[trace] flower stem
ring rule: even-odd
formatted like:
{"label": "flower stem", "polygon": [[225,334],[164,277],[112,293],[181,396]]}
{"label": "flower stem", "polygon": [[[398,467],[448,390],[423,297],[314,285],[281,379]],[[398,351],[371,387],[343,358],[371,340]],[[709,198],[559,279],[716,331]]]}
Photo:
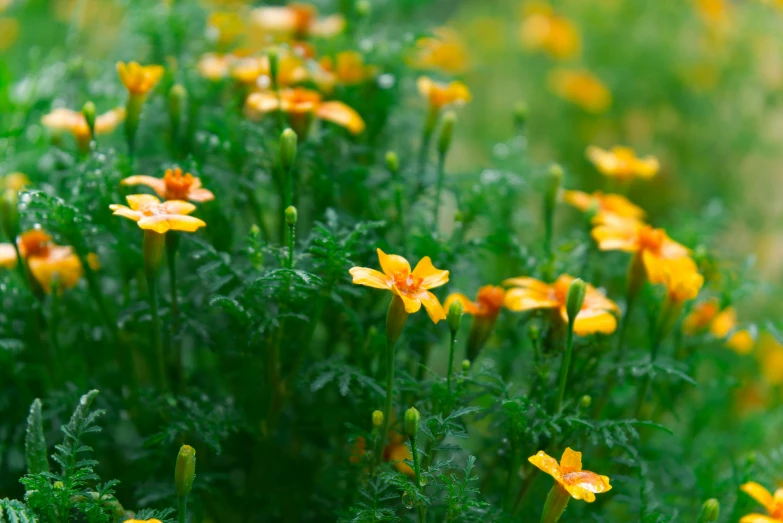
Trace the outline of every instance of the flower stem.
{"label": "flower stem", "polygon": [[566,351],[561,366],[559,380],[559,390],[555,412],[560,412],[564,397],[567,380],[573,348],[573,339],[574,321],[569,320],[566,345]]}
{"label": "flower stem", "polygon": [[165,235],[149,230],[145,230],[143,246],[143,254],[145,266],[145,272],[149,293],[149,298],[152,321],[152,330],[151,337],[157,369],[159,384],[162,390],[168,390],[164,357],[162,344],[158,303],[158,284],[157,273],[162,259],[163,249],[166,242]]}
{"label": "flower stem", "polygon": [[456,338],[457,332],[455,331],[451,331],[450,346],[449,360],[447,374],[447,382],[449,394],[449,398],[451,396],[452,388],[452,381],[453,367],[454,357],[456,345]]}
{"label": "flower stem", "polygon": [[[418,450],[415,436],[410,437],[411,450],[413,459],[416,488],[422,495],[424,487],[423,487],[421,479],[421,472],[420,461],[418,455]],[[423,504],[417,503],[418,523],[424,523],[425,519],[425,508]]]}
{"label": "flower stem", "polygon": [[437,180],[435,202],[433,216],[433,231],[437,231],[442,191],[445,177],[445,154],[439,154],[438,158],[437,175]]}
{"label": "flower stem", "polygon": [[169,232],[166,236],[166,241],[167,257],[169,276],[172,323],[171,342],[173,346],[175,354],[177,385],[178,390],[181,390],[184,384],[184,375],[183,356],[181,343],[177,340],[177,336],[179,329],[179,308],[177,288],[176,258],[180,237],[178,233],[173,232]]}
{"label": "flower stem", "polygon": [[178,523],[185,523],[187,516],[187,495],[178,497]]}
{"label": "flower stem", "polygon": [[387,342],[386,355],[386,394],[384,410],[384,420],[381,434],[378,440],[378,445],[375,458],[376,465],[380,464],[388,435],[390,424],[393,394],[394,374],[395,346],[396,342]]}
{"label": "flower stem", "polygon": [[290,224],[289,222],[288,227],[289,232],[288,237],[288,257],[287,268],[292,271],[294,260],[294,247],[295,241],[296,223]]}

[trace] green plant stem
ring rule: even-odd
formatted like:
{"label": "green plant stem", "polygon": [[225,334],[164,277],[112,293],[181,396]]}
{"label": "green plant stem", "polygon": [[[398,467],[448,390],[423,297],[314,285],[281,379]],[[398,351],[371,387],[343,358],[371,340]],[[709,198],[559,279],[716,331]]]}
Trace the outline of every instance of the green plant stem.
{"label": "green plant stem", "polygon": [[[627,306],[625,314],[621,317],[620,322],[617,347],[615,351],[614,364],[618,365],[622,359],[627,329],[630,323],[630,319],[635,303],[635,293],[629,292],[626,302]],[[593,414],[594,419],[599,419],[608,402],[610,394],[616,383],[618,374],[614,373],[609,376],[606,387],[600,398],[594,407]]]}
{"label": "green plant stem", "polygon": [[[415,437],[410,437],[411,451],[413,459],[416,488],[422,496],[424,488],[421,481],[421,477],[420,464],[418,454],[418,450]],[[425,508],[423,504],[417,503],[418,523],[424,523],[425,519]]]}
{"label": "green plant stem", "polygon": [[389,431],[392,407],[394,376],[395,348],[396,342],[387,342],[386,355],[386,395],[384,409],[384,421],[375,457],[376,465],[379,465],[382,457]]}
{"label": "green plant stem", "polygon": [[187,518],[187,501],[188,495],[178,497],[178,523],[185,523]]}
{"label": "green plant stem", "polygon": [[574,321],[569,320],[566,345],[566,351],[561,366],[559,380],[559,390],[555,412],[560,412],[564,397],[567,380],[573,349],[573,339]]}
{"label": "green plant stem", "polygon": [[532,485],[534,479],[537,475],[539,470],[538,468],[533,468],[532,470],[525,478],[522,482],[516,498],[514,504],[513,515],[517,516],[521,509],[523,505],[524,500],[529,492]]}
{"label": "green plant stem", "polygon": [[176,370],[177,390],[182,391],[184,384],[184,367],[182,347],[181,343],[177,339],[177,334],[179,330],[179,308],[177,286],[176,257],[180,237],[177,232],[171,231],[166,234],[167,258],[169,275],[171,310],[171,343],[174,349]]}
{"label": "green plant stem", "polygon": [[168,390],[168,381],[166,375],[165,363],[161,335],[160,320],[158,306],[158,283],[157,276],[148,274],[147,281],[152,322],[152,327],[151,338],[157,370],[159,385],[162,390]]}
{"label": "green plant stem", "polygon": [[289,270],[293,270],[294,258],[294,248],[295,240],[296,224],[289,224],[288,227],[288,256],[287,267]]}
{"label": "green plant stem", "polygon": [[58,359],[61,352],[57,332],[59,321],[59,289],[57,283],[53,282],[50,298],[50,315],[48,328],[50,343],[50,348],[51,352],[49,357],[50,369],[56,387],[59,383]]}
{"label": "green plant stem", "polygon": [[447,382],[449,394],[449,397],[451,397],[452,387],[452,377],[453,371],[454,357],[456,345],[456,338],[457,332],[452,330],[450,340],[450,347],[448,367],[447,374]]}
{"label": "green plant stem", "polygon": [[437,180],[435,202],[433,216],[433,232],[437,231],[443,185],[445,176],[445,154],[439,154],[438,158],[437,175]]}

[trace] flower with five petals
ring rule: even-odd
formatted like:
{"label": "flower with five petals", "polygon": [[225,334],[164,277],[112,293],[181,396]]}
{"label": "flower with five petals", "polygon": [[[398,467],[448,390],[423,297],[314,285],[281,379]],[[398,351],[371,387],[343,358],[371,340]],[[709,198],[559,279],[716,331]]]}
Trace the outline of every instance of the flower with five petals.
{"label": "flower with five petals", "polygon": [[660,166],[658,159],[653,156],[638,157],[632,148],[620,146],[616,146],[609,150],[605,150],[595,146],[590,146],[587,150],[587,157],[604,176],[625,180],[629,180],[633,178],[651,178],[658,173]]}
{"label": "flower with five petals", "polygon": [[581,452],[574,451],[570,448],[566,448],[559,463],[556,459],[548,455],[543,451],[539,451],[536,455],[529,457],[529,462],[555,479],[556,485],[564,489],[573,499],[585,501],[589,503],[595,501],[595,494],[607,492],[612,488],[609,477],[601,475],[582,469]]}
{"label": "flower with five petals", "polygon": [[189,173],[184,174],[181,168],[178,167],[174,169],[167,169],[162,179],[144,175],[133,175],[122,180],[121,184],[130,186],[139,185],[144,185],[154,190],[157,195],[166,200],[188,200],[199,203],[209,201],[214,199],[214,194],[201,186],[201,180]]}
{"label": "flower with five petals", "polygon": [[777,489],[774,494],[770,493],[765,487],[756,482],[747,482],[740,487],[740,490],[746,493],[764,507],[769,515],[755,514],[749,514],[741,518],[739,523],[778,523],[783,522],[783,489]]}
{"label": "flower with five petals", "polygon": [[114,215],[122,216],[137,222],[140,228],[162,234],[170,230],[178,231],[193,232],[200,227],[206,226],[206,223],[199,219],[188,215],[196,209],[196,205],[180,200],[171,200],[161,203],[159,199],[154,196],[145,194],[127,195],[128,206],[116,204],[109,205]]}

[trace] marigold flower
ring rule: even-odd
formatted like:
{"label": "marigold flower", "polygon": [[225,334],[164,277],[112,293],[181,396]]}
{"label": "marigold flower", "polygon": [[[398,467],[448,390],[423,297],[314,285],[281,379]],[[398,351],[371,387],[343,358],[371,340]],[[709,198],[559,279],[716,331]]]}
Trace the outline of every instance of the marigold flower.
{"label": "marigold flower", "polygon": [[450,306],[453,302],[458,301],[462,304],[464,313],[476,316],[493,318],[497,316],[504,303],[505,295],[506,291],[501,287],[491,285],[487,285],[480,288],[477,294],[476,302],[471,301],[468,297],[460,293],[454,293],[448,296],[444,303],[444,309],[448,310]]}
{"label": "marigold flower", "polygon": [[595,501],[595,494],[607,492],[612,488],[609,477],[597,474],[582,469],[581,452],[574,451],[570,448],[566,448],[559,463],[556,459],[547,455],[544,451],[539,451],[536,455],[529,457],[529,462],[541,470],[552,476],[558,484],[564,488],[573,499],[586,501],[590,503]]}
{"label": "marigold flower", "polygon": [[373,66],[365,64],[364,57],[361,53],[354,51],[344,51],[337,54],[334,60],[330,57],[323,57],[319,62],[322,72],[316,79],[320,86],[322,84],[328,89],[335,83],[347,85],[362,83],[371,78],[377,73],[377,68]]}
{"label": "marigold flower", "polygon": [[10,190],[19,192],[31,183],[25,174],[18,172],[12,172],[0,178],[0,191]]}
{"label": "marigold flower", "polygon": [[769,333],[764,332],[760,337],[757,350],[760,366],[760,370],[769,384],[775,386],[783,385],[783,346],[776,337]]}
{"label": "marigold flower", "polygon": [[[518,277],[505,280],[503,285],[514,286],[505,293],[505,306],[509,309],[515,311],[525,311],[537,309],[557,309],[562,320],[567,323],[569,319],[566,306],[568,290],[574,278],[564,273],[551,285],[529,277]],[[577,315],[574,324],[574,333],[581,336],[592,334],[598,332],[606,334],[610,334],[615,331],[617,324],[615,315],[619,313],[619,309],[615,303],[607,298],[592,285],[586,284],[586,295],[580,311]]]}
{"label": "marigold flower", "polygon": [[214,199],[214,194],[201,186],[201,180],[189,173],[184,174],[181,168],[178,167],[174,169],[167,169],[162,179],[144,175],[136,175],[128,177],[122,180],[121,184],[130,186],[139,185],[144,185],[154,190],[158,196],[167,200],[188,200],[199,203],[209,201]]}
{"label": "marigold flower", "polygon": [[[60,290],[75,287],[83,274],[83,268],[80,260],[71,247],[56,245],[52,240],[50,235],[39,229],[34,229],[20,235],[17,239],[17,246],[20,254],[31,274],[40,285],[45,293],[50,294],[55,279]],[[16,251],[12,244],[0,244],[0,267],[9,268],[15,267],[17,260]],[[99,265],[96,254],[91,254],[86,258],[91,268],[97,269]]]}
{"label": "marigold flower", "polygon": [[[78,144],[82,147],[89,143],[91,138],[90,131],[87,121],[83,113],[65,108],[58,108],[42,117],[41,121],[44,126],[57,133],[64,132],[70,132],[75,138]],[[114,131],[121,122],[125,119],[126,113],[126,109],[122,107],[118,107],[97,116],[94,126],[94,131],[96,135],[108,134]]]}
{"label": "marigold flower", "polygon": [[625,218],[642,220],[645,215],[645,211],[636,205],[632,203],[625,197],[617,194],[605,194],[600,191],[596,191],[591,194],[574,190],[563,190],[562,195],[563,201],[583,212],[592,211],[604,213],[610,213]]}
{"label": "marigold flower", "polygon": [[576,70],[558,69],[549,73],[548,82],[550,89],[557,95],[591,113],[602,113],[608,109],[612,100],[611,93],[601,80],[586,70]]}
{"label": "marigold flower", "polygon": [[114,215],[122,216],[137,222],[140,228],[153,231],[161,234],[171,230],[178,231],[195,232],[199,227],[203,227],[207,224],[200,219],[187,215],[195,210],[196,206],[188,202],[179,200],[171,200],[161,203],[159,199],[151,195],[143,194],[127,195],[129,207],[117,204],[109,205]]}
{"label": "marigold flower", "polygon": [[438,70],[448,74],[462,74],[468,69],[468,52],[464,43],[453,29],[446,27],[433,29],[433,36],[419,38],[416,42],[416,50],[409,61],[411,66],[418,69],[431,70]]}
{"label": "marigold flower", "polygon": [[140,520],[135,519],[125,520],[125,523],[162,523],[160,520],[156,519],[152,518],[154,519]]}
{"label": "marigold flower", "polygon": [[[718,302],[715,300],[706,300],[695,305],[690,313],[684,320],[682,325],[682,329],[685,334],[692,335],[707,329],[711,324],[720,311]],[[730,327],[726,332],[732,328]]]}
{"label": "marigold flower", "polygon": [[783,489],[777,489],[773,496],[765,487],[756,482],[747,482],[740,487],[740,490],[746,493],[764,507],[767,511],[769,516],[758,514],[750,514],[741,518],[739,523],[776,523],[783,522]]}
{"label": "marigold flower", "polygon": [[573,22],[555,13],[551,6],[543,2],[536,2],[527,6],[525,16],[519,33],[522,44],[525,48],[535,51],[542,51],[548,54],[553,58],[561,60],[572,58],[578,55],[581,49],[581,37],[577,28]]}
{"label": "marigold flower", "polygon": [[286,6],[267,6],[255,8],[250,12],[249,21],[253,28],[263,33],[285,38],[292,37],[296,39],[303,39],[310,36],[325,37],[334,36],[342,32],[345,26],[345,19],[340,15],[333,15],[319,19],[317,10],[314,5],[293,3]]}
{"label": "marigold flower", "polygon": [[697,271],[694,263],[688,258],[681,258],[670,263],[665,266],[663,276],[663,282],[666,287],[668,300],[677,304],[681,304],[687,301],[695,299],[698,295],[704,283],[704,277]]}
{"label": "marigold flower", "polygon": [[365,123],[359,114],[353,109],[340,101],[323,101],[321,95],[316,91],[303,88],[282,89],[279,93],[279,98],[274,92],[266,91],[249,94],[245,104],[245,113],[250,118],[258,118],[265,114],[281,109],[288,114],[292,127],[298,134],[303,135],[308,117],[312,115],[320,119],[329,121],[345,128],[353,134],[361,133],[365,128]]}
{"label": "marigold flower", "polygon": [[656,175],[660,166],[657,158],[650,156],[642,158],[637,157],[633,149],[628,147],[616,146],[609,150],[605,150],[591,145],[587,150],[587,157],[603,175],[624,180],[629,180],[636,177],[648,179]]}
{"label": "marigold flower", "polygon": [[370,287],[389,290],[402,299],[407,313],[411,314],[417,312],[423,304],[431,320],[436,323],[447,318],[437,297],[428,290],[444,285],[449,280],[449,271],[435,269],[429,257],[422,258],[412,272],[406,259],[397,255],[387,255],[381,249],[377,249],[378,258],[383,272],[361,267],[353,267],[349,271],[353,278],[353,283]]}
{"label": "marigold flower", "polygon": [[[404,461],[413,459],[410,449],[405,444],[405,437],[402,435],[390,430],[389,435],[388,442],[383,451],[383,460],[386,462],[391,462],[398,472],[405,474],[410,477],[415,477],[415,471]],[[351,463],[356,464],[360,463],[362,458],[366,452],[367,443],[365,438],[361,436],[355,440],[349,459]]]}
{"label": "marigold flower", "polygon": [[469,89],[464,83],[457,81],[453,81],[448,84],[433,81],[429,77],[423,76],[417,80],[417,86],[420,94],[426,98],[433,109],[440,109],[449,105],[461,105],[470,101],[472,97]]}
{"label": "marigold flower", "polygon": [[159,65],[153,65],[143,66],[134,61],[128,63],[122,62],[117,63],[117,71],[121,81],[131,95],[139,95],[143,96],[149,93],[161,79],[164,73],[164,68]]}
{"label": "marigold flower", "polygon": [[232,64],[236,58],[233,54],[209,53],[205,53],[200,57],[196,67],[199,73],[202,77],[212,81],[217,81],[227,77],[230,72]]}

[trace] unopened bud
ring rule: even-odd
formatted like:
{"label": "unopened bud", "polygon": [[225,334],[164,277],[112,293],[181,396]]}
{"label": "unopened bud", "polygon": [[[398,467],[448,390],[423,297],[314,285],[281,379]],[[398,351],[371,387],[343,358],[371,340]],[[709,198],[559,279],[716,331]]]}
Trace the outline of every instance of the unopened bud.
{"label": "unopened bud", "polygon": [[187,92],[184,86],[180,84],[176,84],[171,87],[168,96],[168,105],[169,117],[173,128],[178,128],[185,106],[187,98]]}
{"label": "unopened bud", "polygon": [[712,498],[704,502],[702,509],[696,523],[712,523],[718,520],[720,513],[720,505],[718,499]]}
{"label": "unopened bud", "polygon": [[467,372],[470,370],[471,364],[470,360],[464,359],[461,365],[463,372]]}
{"label": "unopened bud", "polygon": [[569,323],[572,327],[579,312],[580,312],[586,296],[586,285],[584,281],[576,277],[571,283],[569,287],[566,299],[566,307]]}
{"label": "unopened bud", "polygon": [[281,133],[280,150],[280,156],[282,165],[287,172],[294,164],[297,153],[297,134],[293,129],[287,128]]}
{"label": "unopened bud", "polygon": [[84,117],[90,132],[90,136],[93,137],[95,134],[96,108],[95,105],[92,101],[87,101],[84,105],[82,109],[82,113]]}
{"label": "unopened bud", "polygon": [[527,121],[528,115],[528,105],[524,102],[519,102],[515,107],[513,115],[514,123],[517,127],[521,127],[525,125]]}
{"label": "unopened bud", "polygon": [[272,86],[274,90],[277,90],[278,84],[279,57],[277,52],[274,48],[268,52],[269,67]]}
{"label": "unopened bud", "polygon": [[530,325],[528,328],[528,336],[531,341],[534,342],[538,341],[540,337],[541,332],[540,328],[536,325]]}
{"label": "unopened bud", "polygon": [[444,156],[447,152],[451,144],[453,134],[454,126],[456,122],[456,115],[453,111],[449,111],[444,114],[442,121],[442,124],[438,141],[438,151],[441,156]]}
{"label": "unopened bud", "polygon": [[177,495],[180,498],[188,495],[192,487],[195,475],[196,459],[196,453],[194,449],[188,445],[183,445],[180,450],[177,459],[175,470],[175,487]]}
{"label": "unopened bud", "polygon": [[455,333],[459,330],[462,318],[463,312],[463,305],[459,300],[455,300],[450,306],[448,311],[447,320],[448,325],[451,332]]}
{"label": "unopened bud", "polygon": [[365,17],[369,15],[371,9],[371,5],[369,0],[358,0],[355,5],[355,11],[357,16],[361,17]]}
{"label": "unopened bud", "polygon": [[297,224],[298,214],[297,208],[293,206],[288,206],[285,211],[285,217],[286,223],[290,226]]}
{"label": "unopened bud", "polygon": [[463,222],[465,218],[465,214],[458,210],[454,212],[454,221],[457,223]]}
{"label": "unopened bud", "polygon": [[12,243],[19,234],[19,222],[18,199],[18,194],[16,190],[10,189],[6,189],[3,193],[0,202],[0,224],[4,233]]}
{"label": "unopened bud", "polygon": [[372,423],[374,427],[379,428],[383,425],[384,421],[384,416],[383,412],[379,410],[375,410],[372,414]]}
{"label": "unopened bud", "polygon": [[589,408],[592,402],[592,399],[590,395],[583,395],[580,401],[580,406],[583,408]]}
{"label": "unopened bud", "polygon": [[548,205],[554,206],[562,181],[564,174],[564,172],[561,166],[557,164],[553,164],[549,169],[547,175],[545,191],[545,196],[547,204]]}
{"label": "unopened bud", "polygon": [[396,153],[392,151],[387,151],[385,158],[385,163],[386,167],[392,174],[396,174],[399,170],[399,161],[398,157]]}
{"label": "unopened bud", "polygon": [[419,427],[421,417],[419,411],[415,407],[411,407],[405,412],[404,421],[404,426],[406,434],[411,438],[415,438],[417,434]]}

